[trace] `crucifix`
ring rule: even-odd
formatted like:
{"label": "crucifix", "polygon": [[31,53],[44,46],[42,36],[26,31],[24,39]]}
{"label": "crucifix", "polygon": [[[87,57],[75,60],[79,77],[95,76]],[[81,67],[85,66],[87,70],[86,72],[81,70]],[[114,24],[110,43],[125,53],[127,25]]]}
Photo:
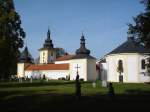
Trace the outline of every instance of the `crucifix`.
{"label": "crucifix", "polygon": [[76,74],[77,72],[76,80],[80,79],[79,78],[79,74],[78,70],[80,67],[79,68],[78,63],[76,67],[75,67],[77,70]]}

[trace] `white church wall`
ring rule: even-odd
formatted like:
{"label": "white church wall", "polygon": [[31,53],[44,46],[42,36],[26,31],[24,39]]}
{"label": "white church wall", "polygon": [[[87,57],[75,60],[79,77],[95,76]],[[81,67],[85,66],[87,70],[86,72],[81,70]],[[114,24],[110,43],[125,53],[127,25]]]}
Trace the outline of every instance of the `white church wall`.
{"label": "white church wall", "polygon": [[121,55],[117,54],[119,55],[110,55],[106,57],[107,67],[107,74],[108,76],[107,77],[108,81],[113,82],[119,82],[119,75],[120,75],[118,71],[117,72],[118,62],[120,60],[122,60],[123,64],[123,73],[120,74],[123,75],[123,82],[128,82],[128,74],[127,76],[128,72],[128,64],[127,57],[129,56],[125,55],[119,54]]}
{"label": "white church wall", "polygon": [[127,64],[128,68],[128,73],[127,76],[128,74],[128,78],[127,82],[138,82],[138,67],[139,69],[138,62],[138,56],[136,55],[132,55],[128,56],[128,66]]}
{"label": "white church wall", "polygon": [[98,73],[96,71],[96,60],[94,59],[88,59],[87,62],[88,62],[87,65],[87,80],[96,80],[98,77]]}
{"label": "white church wall", "polygon": [[19,77],[23,77],[24,75],[24,63],[18,63],[17,66],[17,76]]}
{"label": "white church wall", "polygon": [[77,68],[76,68],[78,64],[79,69],[78,67],[78,71],[80,78],[80,79],[84,79],[84,81],[87,81],[87,59],[72,59],[74,60],[70,60],[70,78],[71,80],[75,80],[76,78],[77,72]]}
{"label": "white church wall", "polygon": [[117,82],[118,78],[117,79],[117,74],[116,69],[117,71],[116,66],[116,60],[115,62],[116,59],[114,57],[110,56],[108,57],[106,57],[107,67],[107,71],[108,69],[107,73],[108,77],[107,75],[107,81],[113,82]]}
{"label": "white church wall", "polygon": [[67,60],[63,61],[55,61],[55,64],[65,64],[70,63],[70,60]]}
{"label": "white church wall", "polygon": [[100,74],[99,78],[102,80],[107,80],[107,63],[105,61],[104,63],[100,63]]}
{"label": "white church wall", "polygon": [[121,60],[123,61],[123,74],[122,72],[123,78],[123,82],[130,83],[135,83],[146,82],[150,81],[149,78],[150,80],[149,76],[147,76],[141,73],[145,73],[146,71],[147,70],[142,70],[141,67],[141,60],[145,58],[145,56],[143,55],[141,55],[137,53],[123,53],[121,54],[108,55],[106,58],[107,66],[108,71],[107,69],[107,75],[108,81],[113,82],[119,82],[119,73],[117,71],[118,61]]}
{"label": "white church wall", "polygon": [[41,77],[42,78],[44,74],[48,79],[53,79],[66,78],[66,76],[70,75],[69,74],[69,70],[40,70],[38,71],[25,71],[25,76],[29,78],[32,76],[34,78],[40,78]]}
{"label": "white church wall", "polygon": [[31,64],[27,63],[18,63],[17,66],[17,76],[20,77],[24,77],[25,75],[25,68],[29,65]]}
{"label": "white church wall", "polygon": [[150,76],[148,76],[147,70],[146,66],[145,69],[142,69],[142,60],[145,60],[146,63],[146,57],[147,59],[148,55],[139,55],[139,81],[142,82],[149,82],[150,80]]}
{"label": "white church wall", "polygon": [[52,79],[67,78],[65,77],[69,75],[69,70],[60,70],[58,71],[52,70],[50,71],[42,71],[42,74],[46,76],[47,78]]}

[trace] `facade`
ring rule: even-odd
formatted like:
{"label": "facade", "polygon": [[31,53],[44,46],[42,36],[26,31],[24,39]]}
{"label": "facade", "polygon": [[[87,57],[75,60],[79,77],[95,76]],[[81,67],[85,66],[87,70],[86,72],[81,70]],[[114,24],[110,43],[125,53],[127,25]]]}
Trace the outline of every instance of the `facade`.
{"label": "facade", "polygon": [[[70,80],[75,80],[76,78],[77,73],[79,74],[79,78],[85,81],[90,80],[95,80],[97,79],[96,66],[96,59],[90,55],[90,50],[88,50],[85,46],[85,39],[83,33],[80,40],[80,48],[76,50],[76,51],[75,55],[71,55],[63,53],[63,50],[60,48],[54,48],[50,35],[50,31],[48,29],[47,38],[43,46],[41,49],[39,49],[40,54],[39,59],[39,63],[34,64],[27,60],[28,61],[25,61],[21,58],[19,62],[18,63],[18,77],[26,77],[30,78],[32,75],[32,78],[40,78],[44,76],[49,79],[57,79],[68,78],[68,76]],[[29,55],[27,55],[23,57],[25,58],[28,57],[30,61],[31,56]],[[28,53],[26,54],[31,54],[27,51]]]}
{"label": "facade", "polygon": [[[149,51],[145,49],[142,45],[136,43],[136,42],[133,37],[129,36],[128,35],[128,40],[115,49],[111,52],[109,53],[105,56],[106,62],[107,63],[101,63],[101,66],[105,67],[101,70],[104,71],[108,71],[105,73],[105,77],[107,77],[107,81],[112,82],[117,82],[134,83],[138,83],[149,82],[150,80],[150,76],[148,75],[146,66],[145,66],[149,52]],[[102,75],[103,76],[104,76],[103,72]]]}

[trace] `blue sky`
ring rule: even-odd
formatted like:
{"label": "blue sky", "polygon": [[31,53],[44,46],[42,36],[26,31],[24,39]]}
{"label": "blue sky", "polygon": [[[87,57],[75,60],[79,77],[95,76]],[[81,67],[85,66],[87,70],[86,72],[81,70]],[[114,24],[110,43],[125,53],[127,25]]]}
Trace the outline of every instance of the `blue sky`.
{"label": "blue sky", "polygon": [[48,27],[50,28],[51,32],[51,37],[53,41],[54,47],[61,47],[65,49],[68,53],[74,54],[76,49],[80,47],[80,41],[81,33],[83,32],[85,36],[86,40],[86,44],[87,48],[91,50],[91,55],[99,59],[109,52],[115,48],[127,39],[127,23],[131,23],[134,21],[131,19],[144,10],[144,6],[138,2],[141,0],[14,0],[16,9],[21,17],[22,22],[22,26],[26,33],[26,37],[25,41],[27,41],[27,45],[33,57],[37,58],[39,54],[38,49],[42,47],[45,39],[46,39]]}

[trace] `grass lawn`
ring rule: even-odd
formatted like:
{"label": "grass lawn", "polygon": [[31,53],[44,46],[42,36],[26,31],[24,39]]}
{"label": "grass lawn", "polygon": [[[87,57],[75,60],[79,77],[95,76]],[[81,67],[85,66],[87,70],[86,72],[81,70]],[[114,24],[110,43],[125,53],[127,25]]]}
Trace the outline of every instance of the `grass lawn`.
{"label": "grass lawn", "polygon": [[63,110],[68,111],[71,109],[75,111],[80,110],[96,110],[96,109],[100,110],[119,109],[123,108],[127,110],[133,108],[133,109],[137,109],[143,111],[143,109],[149,109],[150,99],[150,85],[148,84],[126,84],[114,83],[113,85],[115,92],[116,96],[112,101],[107,95],[107,93],[108,89],[106,88],[101,87],[101,84],[98,80],[96,83],[96,88],[93,88],[91,82],[82,82],[82,89],[81,87],[82,92],[82,96],[80,100],[76,99],[75,94],[74,96],[75,88],[75,83],[71,81],[56,81],[42,82],[36,81],[32,83],[27,82],[23,83],[10,82],[6,83],[0,83],[0,112],[15,112],[19,111],[22,112],[26,112],[30,111],[33,112],[40,111],[42,112],[54,110],[53,111]]}

